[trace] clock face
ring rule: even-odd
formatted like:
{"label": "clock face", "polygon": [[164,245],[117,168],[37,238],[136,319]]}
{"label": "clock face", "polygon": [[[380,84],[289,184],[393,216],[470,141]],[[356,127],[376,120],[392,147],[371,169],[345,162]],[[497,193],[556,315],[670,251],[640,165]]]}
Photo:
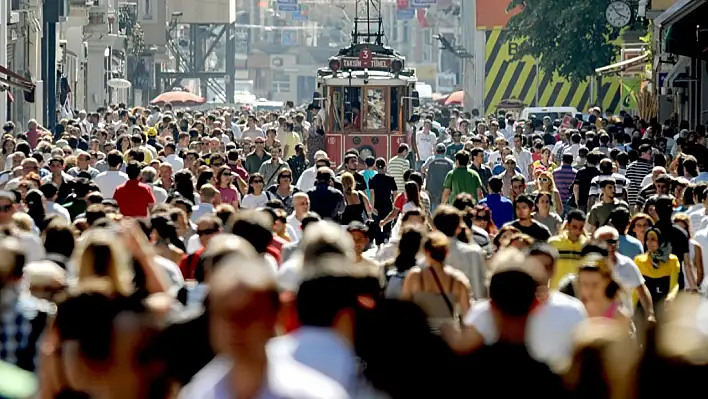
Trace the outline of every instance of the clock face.
{"label": "clock face", "polygon": [[626,26],[631,22],[632,15],[632,11],[630,5],[623,1],[612,1],[608,6],[605,13],[606,18],[609,24],[614,27],[619,28]]}

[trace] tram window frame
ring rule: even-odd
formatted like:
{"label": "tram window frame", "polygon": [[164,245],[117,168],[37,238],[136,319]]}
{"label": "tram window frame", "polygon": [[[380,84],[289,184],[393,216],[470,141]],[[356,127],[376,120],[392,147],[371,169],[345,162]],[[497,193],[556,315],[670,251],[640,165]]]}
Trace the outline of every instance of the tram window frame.
{"label": "tram window frame", "polygon": [[[329,114],[327,119],[329,120],[329,130],[333,132],[342,132],[344,129],[343,119],[344,111],[344,87],[340,86],[330,87],[330,97],[332,101],[329,106]],[[338,93],[338,98],[335,94]],[[338,122],[339,126],[336,126]]]}
{"label": "tram window frame", "polygon": [[[383,132],[390,131],[391,116],[390,87],[388,86],[363,86],[362,101],[360,105],[361,130],[369,132]],[[369,90],[380,90],[383,94],[382,98],[385,104],[384,113],[384,119],[382,122],[382,127],[378,128],[369,128],[367,123],[368,111],[368,107],[364,107],[365,104],[368,104]]]}

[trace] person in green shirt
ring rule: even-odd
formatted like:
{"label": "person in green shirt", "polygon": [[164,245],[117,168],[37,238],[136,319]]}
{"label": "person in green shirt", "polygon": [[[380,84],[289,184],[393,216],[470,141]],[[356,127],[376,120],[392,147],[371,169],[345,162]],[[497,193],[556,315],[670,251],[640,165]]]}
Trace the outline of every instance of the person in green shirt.
{"label": "person in green shirt", "polygon": [[458,194],[466,193],[470,194],[478,201],[483,198],[482,183],[479,174],[468,167],[470,159],[470,155],[465,149],[455,154],[456,167],[452,171],[448,172],[443,184],[442,203],[452,204]]}

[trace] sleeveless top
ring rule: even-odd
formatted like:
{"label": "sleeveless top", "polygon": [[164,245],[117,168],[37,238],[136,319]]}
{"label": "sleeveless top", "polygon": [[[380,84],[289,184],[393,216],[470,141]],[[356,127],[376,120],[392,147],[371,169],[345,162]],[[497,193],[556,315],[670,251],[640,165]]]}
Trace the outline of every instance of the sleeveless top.
{"label": "sleeveless top", "polygon": [[[347,225],[353,221],[364,222],[364,217],[365,207],[363,197],[361,193],[357,193],[359,200],[359,204],[351,204],[347,203],[345,207],[344,211],[341,216],[341,225]],[[346,193],[345,195],[345,202],[346,200]]]}
{"label": "sleeveless top", "polygon": [[[412,297],[413,302],[420,306],[422,310],[426,313],[431,331],[435,333],[439,333],[441,324],[453,322],[458,318],[457,301],[456,295],[452,293],[454,286],[455,280],[451,278],[450,286],[446,289],[443,286],[437,287],[441,292],[425,291],[425,285],[422,273],[419,276],[420,291],[414,293]],[[448,302],[455,308],[451,309]],[[430,271],[436,273],[435,269]]]}

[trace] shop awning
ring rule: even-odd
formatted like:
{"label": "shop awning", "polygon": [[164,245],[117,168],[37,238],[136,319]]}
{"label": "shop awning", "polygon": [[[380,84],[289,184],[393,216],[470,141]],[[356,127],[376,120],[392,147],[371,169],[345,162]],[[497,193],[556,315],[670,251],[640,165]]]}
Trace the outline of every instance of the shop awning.
{"label": "shop awning", "polygon": [[677,0],[674,4],[652,21],[654,25],[662,29],[679,20],[697,9],[708,2],[708,0]]}
{"label": "shop awning", "polygon": [[613,74],[620,73],[627,69],[644,63],[649,61],[649,57],[650,53],[645,53],[637,57],[626,60],[620,62],[596,69],[595,72],[600,75],[608,75]]}
{"label": "shop awning", "polygon": [[[20,89],[24,91],[24,97],[27,102],[33,103],[34,101],[35,84],[30,80],[12,71],[1,65],[0,66],[0,75],[5,75],[5,77],[0,77],[0,85]],[[12,100],[14,101],[14,97]]]}

